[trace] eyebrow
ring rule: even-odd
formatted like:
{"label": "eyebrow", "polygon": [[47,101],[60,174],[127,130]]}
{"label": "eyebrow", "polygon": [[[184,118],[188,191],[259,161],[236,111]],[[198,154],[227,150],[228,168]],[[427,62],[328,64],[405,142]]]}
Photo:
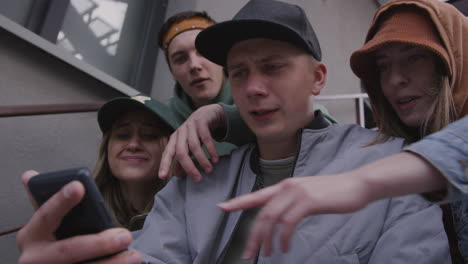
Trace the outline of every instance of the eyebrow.
{"label": "eyebrow", "polygon": [[171,54],[170,57],[172,59],[177,56],[182,55],[186,52],[181,50],[179,51],[177,51]]}
{"label": "eyebrow", "polygon": [[[283,59],[284,57],[284,56],[277,54],[273,54],[275,55],[272,55],[262,58],[255,63],[263,63],[268,62],[279,59]],[[239,62],[239,63],[232,65],[228,65],[227,68],[228,71],[233,70],[239,68],[243,66],[244,62]]]}
{"label": "eyebrow", "polygon": [[242,67],[244,63],[242,62],[232,65],[227,65],[227,67],[226,67],[228,72]]}

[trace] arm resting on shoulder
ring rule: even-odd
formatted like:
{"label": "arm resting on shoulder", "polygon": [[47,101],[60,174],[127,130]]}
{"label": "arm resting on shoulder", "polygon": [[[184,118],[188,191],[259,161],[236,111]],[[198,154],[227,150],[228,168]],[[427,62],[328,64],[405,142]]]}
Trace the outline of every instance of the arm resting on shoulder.
{"label": "arm resting on shoulder", "polygon": [[[250,143],[255,142],[255,137],[254,133],[250,130],[241,117],[236,105],[228,105],[221,103],[220,104],[223,108],[225,116],[227,126],[224,137],[214,136],[220,141],[228,142],[239,146]],[[328,110],[323,106],[319,104],[314,104],[314,110],[320,110],[324,116],[327,121],[331,123],[338,123],[328,112]]]}

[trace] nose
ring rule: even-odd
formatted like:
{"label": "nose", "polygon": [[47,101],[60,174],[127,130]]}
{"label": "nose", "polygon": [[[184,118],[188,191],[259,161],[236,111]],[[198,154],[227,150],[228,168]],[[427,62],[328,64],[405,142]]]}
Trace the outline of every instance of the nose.
{"label": "nose", "polygon": [[388,79],[387,81],[393,86],[398,87],[404,87],[407,85],[408,81],[407,73],[404,66],[399,64],[396,64],[389,68]]}
{"label": "nose", "polygon": [[246,93],[248,97],[262,97],[267,95],[268,93],[267,84],[265,81],[258,73],[252,72],[249,76],[249,77],[246,83],[245,82],[246,88],[245,86]]}
{"label": "nose", "polygon": [[127,150],[134,152],[141,149],[141,145],[140,138],[136,135],[135,135],[131,137],[127,145],[126,146]]}
{"label": "nose", "polygon": [[197,72],[201,70],[202,68],[202,63],[205,58],[198,54],[192,54],[190,57],[190,71],[192,74]]}

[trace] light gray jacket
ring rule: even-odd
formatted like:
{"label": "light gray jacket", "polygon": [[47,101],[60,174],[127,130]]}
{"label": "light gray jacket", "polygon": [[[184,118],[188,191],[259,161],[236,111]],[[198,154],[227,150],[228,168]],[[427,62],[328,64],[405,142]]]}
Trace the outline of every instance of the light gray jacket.
{"label": "light gray jacket", "polygon": [[[443,228],[441,212],[437,206],[433,206],[417,195],[403,197],[378,201],[355,213],[336,215],[324,215],[308,217],[300,223],[292,239],[292,246],[288,254],[280,254],[277,236],[275,254],[269,258],[260,257],[258,263],[312,263],[316,264],[357,263],[450,263],[450,259],[447,238]],[[248,193],[252,190],[256,176],[258,158],[255,145],[246,145],[236,150],[229,156],[221,157],[212,174],[204,175],[203,182],[197,184],[188,179],[174,178],[155,198],[155,206],[149,215],[142,230],[135,238],[133,247],[144,254],[146,263],[195,263],[200,264],[219,263],[219,258],[229,241],[241,212],[223,213],[215,204],[236,196]],[[318,115],[310,127],[300,131],[300,145],[292,177],[329,174],[343,172],[384,157],[401,151],[403,141],[393,140],[381,145],[365,146],[375,137],[376,133],[353,125],[324,125],[323,117]]]}

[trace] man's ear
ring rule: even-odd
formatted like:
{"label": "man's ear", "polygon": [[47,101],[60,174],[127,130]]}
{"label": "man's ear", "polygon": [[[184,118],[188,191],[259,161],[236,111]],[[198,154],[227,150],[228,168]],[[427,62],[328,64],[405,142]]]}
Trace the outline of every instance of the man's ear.
{"label": "man's ear", "polygon": [[314,84],[312,88],[312,94],[316,96],[320,94],[321,89],[325,86],[326,82],[327,69],[325,64],[321,62],[315,62],[314,69]]}

